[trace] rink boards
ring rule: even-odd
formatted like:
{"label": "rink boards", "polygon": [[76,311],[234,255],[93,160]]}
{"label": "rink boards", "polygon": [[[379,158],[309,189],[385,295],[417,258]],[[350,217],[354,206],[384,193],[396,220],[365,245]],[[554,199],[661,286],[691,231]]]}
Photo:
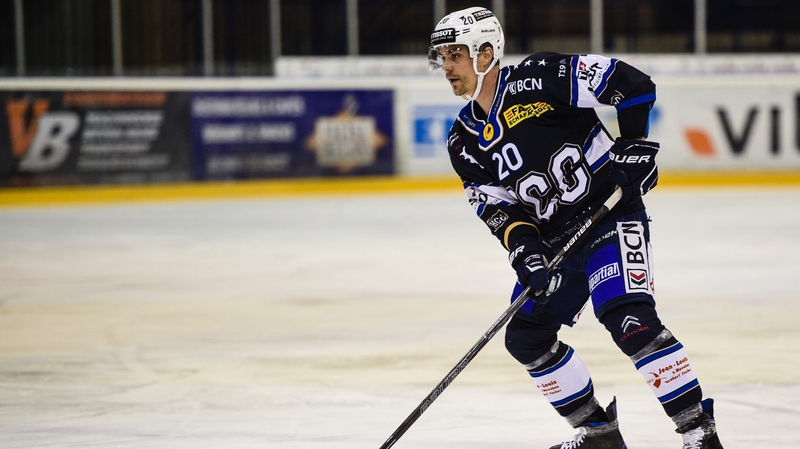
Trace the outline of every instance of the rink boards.
{"label": "rink boards", "polygon": [[[190,182],[226,182],[272,179],[335,178],[397,175],[405,177],[450,175],[451,168],[446,149],[446,134],[465,102],[451,93],[443,79],[429,76],[391,77],[340,76],[329,78],[205,78],[191,79],[135,78],[91,79],[7,79],[0,82],[0,187],[100,184],[156,184]],[[658,164],[665,171],[696,173],[753,172],[797,173],[800,168],[800,81],[788,73],[667,73],[654,76],[659,96],[650,115],[650,139],[661,143]],[[618,135],[614,107],[598,108],[599,117],[613,137]]]}
{"label": "rink boards", "polygon": [[[460,191],[460,183],[456,175],[433,176],[401,176],[297,179],[287,180],[255,180],[232,182],[179,183],[167,184],[37,187],[0,189],[0,207],[11,207],[56,204],[105,203],[111,202],[174,201],[193,199],[263,198],[356,195],[406,194],[410,193]],[[661,170],[659,189],[674,188],[724,188],[729,187],[756,188],[800,185],[800,171],[672,172]]]}

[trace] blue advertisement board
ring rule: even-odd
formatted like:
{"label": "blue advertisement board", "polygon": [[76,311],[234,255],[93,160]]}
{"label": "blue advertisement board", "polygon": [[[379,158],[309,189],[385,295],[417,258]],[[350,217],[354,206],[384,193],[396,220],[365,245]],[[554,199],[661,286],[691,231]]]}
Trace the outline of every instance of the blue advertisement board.
{"label": "blue advertisement board", "polygon": [[461,107],[452,105],[417,105],[412,109],[413,131],[413,157],[426,158],[441,156],[446,156],[447,140],[448,134],[460,111]]}
{"label": "blue advertisement board", "polygon": [[193,93],[190,106],[193,171],[197,180],[329,176],[376,175],[394,173],[394,141],[393,92],[389,90],[282,90],[278,91],[210,91]]}

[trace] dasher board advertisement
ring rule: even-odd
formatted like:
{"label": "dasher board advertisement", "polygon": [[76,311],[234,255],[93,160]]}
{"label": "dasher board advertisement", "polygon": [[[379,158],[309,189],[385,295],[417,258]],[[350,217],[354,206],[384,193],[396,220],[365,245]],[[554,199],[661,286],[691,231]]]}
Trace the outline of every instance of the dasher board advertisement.
{"label": "dasher board advertisement", "polygon": [[389,90],[355,90],[331,90],[195,92],[191,100],[191,114],[194,170],[197,180],[209,180],[325,176],[376,175],[394,173],[394,135],[393,92]]}
{"label": "dasher board advertisement", "polygon": [[692,170],[797,170],[800,166],[800,81],[795,77],[746,77],[742,76],[713,79],[663,79],[658,86],[657,114],[651,114],[651,138],[662,142],[662,150],[658,156],[659,164],[671,169]]}
{"label": "dasher board advertisement", "polygon": [[0,125],[0,186],[24,186],[119,183],[175,182],[191,179],[190,152],[188,134],[188,92],[124,91],[101,92],[79,91],[52,91],[26,92],[0,91],[1,114]]}

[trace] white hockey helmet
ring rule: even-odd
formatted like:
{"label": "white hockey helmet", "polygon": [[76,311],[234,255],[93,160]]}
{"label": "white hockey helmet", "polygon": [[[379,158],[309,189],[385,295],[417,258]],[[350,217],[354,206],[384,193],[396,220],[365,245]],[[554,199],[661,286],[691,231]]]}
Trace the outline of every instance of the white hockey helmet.
{"label": "white hockey helmet", "polygon": [[431,35],[431,44],[428,57],[430,71],[441,68],[444,62],[443,56],[439,53],[439,49],[444,46],[462,44],[467,46],[476,74],[481,75],[477,68],[477,57],[483,44],[487,43],[492,45],[494,52],[494,58],[487,71],[495,65],[503,55],[505,39],[501,25],[493,13],[488,9],[481,7],[472,7],[450,13],[437,23],[434,31]]}

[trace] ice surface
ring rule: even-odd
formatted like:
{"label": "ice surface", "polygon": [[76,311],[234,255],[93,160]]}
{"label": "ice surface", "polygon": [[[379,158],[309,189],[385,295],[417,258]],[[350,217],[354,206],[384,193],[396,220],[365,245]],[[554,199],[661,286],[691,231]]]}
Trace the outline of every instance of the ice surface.
{"label": "ice surface", "polygon": [[[0,447],[357,449],[378,447],[455,364],[507,306],[514,275],[501,248],[458,193],[259,200],[202,201],[0,210]],[[800,331],[796,323],[800,310],[800,188],[742,189],[657,189],[647,195],[656,257],[656,285],[661,319],[686,346],[707,395],[715,398],[720,436],[726,448],[800,447]],[[575,433],[552,410],[525,373],[503,350],[501,337],[494,339],[394,447],[398,448],[545,448]],[[617,397],[623,435],[632,449],[678,448],[681,441],[642,379],[590,313],[560,337],[576,348],[591,369],[600,401]]]}

